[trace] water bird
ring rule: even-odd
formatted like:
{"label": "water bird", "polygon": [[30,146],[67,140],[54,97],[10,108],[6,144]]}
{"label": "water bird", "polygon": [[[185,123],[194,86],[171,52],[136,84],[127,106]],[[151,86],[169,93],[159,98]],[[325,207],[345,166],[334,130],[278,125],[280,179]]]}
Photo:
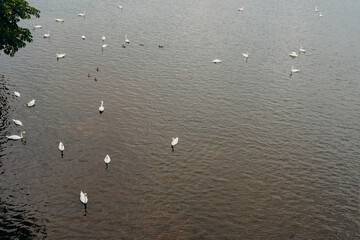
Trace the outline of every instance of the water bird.
{"label": "water bird", "polygon": [[123,6],[119,5],[118,8],[123,9]]}
{"label": "water bird", "polygon": [[102,50],[103,49],[107,47],[107,44],[103,44],[102,46]]}
{"label": "water bird", "polygon": [[44,34],[44,38],[49,38],[50,37],[49,30],[48,32]]}
{"label": "water bird", "polygon": [[101,38],[102,40],[102,42],[104,42],[106,38],[103,34]]}
{"label": "water bird", "polygon": [[16,91],[14,91],[14,95],[17,97],[20,97],[20,93]]}
{"label": "water bird", "polygon": [[23,131],[20,133],[20,137],[19,135],[15,135],[5,136],[9,139],[14,140],[18,140],[23,139],[23,134],[27,132]]}
{"label": "water bird", "polygon": [[59,54],[58,53],[56,54],[57,60],[61,58],[64,58],[66,54],[65,53]]}
{"label": "water bird", "polygon": [[111,160],[109,155],[106,155],[105,159],[104,160],[105,164],[106,162],[106,170],[108,168],[108,164],[109,164]]}
{"label": "water bird", "polygon": [[318,11],[317,6],[316,5],[314,10],[316,14]]}
{"label": "water bird", "polygon": [[125,39],[126,37],[125,42],[129,44],[130,41],[129,40],[127,37],[127,35],[125,35]]}
{"label": "water bird", "polygon": [[87,38],[83,35],[81,38],[84,40]]}
{"label": "water bird", "polygon": [[61,153],[61,157],[63,157],[64,145],[62,142],[59,142],[58,149],[59,149]]}
{"label": "water bird", "polygon": [[240,12],[244,11],[244,6],[241,7],[237,10],[240,11],[242,11]]}
{"label": "water bird", "polygon": [[289,56],[294,58],[298,56],[296,52],[294,52],[294,51],[290,53]]}
{"label": "water bird", "polygon": [[300,69],[296,69],[292,66],[291,70],[291,74],[294,73],[298,73]]}
{"label": "water bird", "polygon": [[213,63],[218,64],[216,63],[221,63],[221,60],[220,59],[216,59],[212,61]]}
{"label": "water bird", "polygon": [[174,150],[174,145],[175,147],[178,143],[178,137],[174,138],[172,138],[171,146],[172,150],[173,152]]}
{"label": "water bird", "polygon": [[249,57],[248,52],[246,53],[241,54],[244,56],[242,57],[248,58]]}
{"label": "water bird", "polygon": [[41,29],[43,27],[41,25],[37,25],[33,24],[34,31],[36,29]]}
{"label": "water bird", "polygon": [[56,18],[55,21],[58,22],[64,22],[64,19],[58,18]]}
{"label": "water bird", "polygon": [[87,193],[83,193],[81,190],[80,195],[80,201],[84,204],[85,212],[86,210],[88,201],[88,197]]}
{"label": "water bird", "polygon": [[322,18],[323,16],[323,15],[320,11],[319,17]]}
{"label": "water bird", "polygon": [[12,120],[16,125],[23,126],[22,122],[20,120],[12,119]]}
{"label": "water bird", "polygon": [[158,45],[159,48],[163,48],[165,46],[161,45]]}
{"label": "water bird", "polygon": [[144,44],[140,43],[140,46],[144,46]]}
{"label": "water bird", "polygon": [[90,74],[88,72],[88,76],[90,79]]}
{"label": "water bird", "polygon": [[95,76],[94,81],[97,81],[97,78]]}
{"label": "water bird", "polygon": [[35,104],[35,99],[31,100],[31,101],[27,103],[27,107],[33,107]]}
{"label": "water bird", "polygon": [[122,48],[126,48],[126,47],[123,43]]}
{"label": "water bird", "polygon": [[83,13],[79,13],[78,16],[83,17],[85,17],[86,13],[85,15],[85,9]]}
{"label": "water bird", "polygon": [[99,107],[99,111],[101,114],[104,110],[103,101],[101,101],[101,106]]}
{"label": "water bird", "polygon": [[303,46],[300,46],[299,52],[301,53],[305,53],[307,51],[301,47]]}

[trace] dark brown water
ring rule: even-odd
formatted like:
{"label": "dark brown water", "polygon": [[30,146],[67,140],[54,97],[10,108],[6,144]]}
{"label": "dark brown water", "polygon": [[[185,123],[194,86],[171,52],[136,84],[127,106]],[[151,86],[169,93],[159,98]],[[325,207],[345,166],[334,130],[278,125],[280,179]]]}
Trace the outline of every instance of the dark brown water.
{"label": "dark brown water", "polygon": [[[0,154],[0,202],[8,211],[0,214],[0,238],[9,239],[326,239],[360,239],[360,173],[360,94],[359,1],[243,1],[191,0],[179,1],[56,1],[34,0],[29,2],[42,11],[41,19],[21,23],[28,28],[34,23],[42,25],[42,29],[33,31],[34,41],[12,58],[0,55],[1,91]],[[8,141],[4,136],[18,133],[26,130],[25,141]],[[86,213],[79,199],[80,190],[88,193],[89,200]],[[294,59],[289,58],[290,51],[298,51],[300,44],[308,51]],[[179,136],[179,142],[173,153],[170,146],[171,137]],[[65,143],[63,159],[57,148],[59,140]],[[101,37],[104,33],[108,47],[101,51]],[[112,159],[107,170],[103,160],[107,153]],[[20,119],[25,127],[14,126],[11,119]],[[24,105],[33,98],[37,101],[33,109]],[[100,115],[97,109],[104,100],[105,112]],[[56,53],[66,53],[66,57],[56,62]],[[300,72],[289,76],[291,67],[299,68]],[[324,16],[321,20],[314,10],[315,5]],[[214,58],[222,59],[222,64],[211,64]],[[65,23],[55,23],[54,18],[65,18]],[[250,52],[248,62],[242,56],[242,52]],[[76,15],[86,9],[86,19]],[[131,42],[123,49],[126,34]],[[14,90],[21,93],[20,99],[13,96]],[[49,29],[50,39],[42,38]],[[243,5],[246,9],[242,13],[237,10]]]}

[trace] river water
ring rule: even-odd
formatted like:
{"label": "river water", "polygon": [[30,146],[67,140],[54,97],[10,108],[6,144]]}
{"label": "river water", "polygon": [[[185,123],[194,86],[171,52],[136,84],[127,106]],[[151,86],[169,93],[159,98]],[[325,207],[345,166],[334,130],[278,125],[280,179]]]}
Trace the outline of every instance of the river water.
{"label": "river water", "polygon": [[[32,23],[42,25],[42,29],[32,30],[34,40],[12,58],[0,54],[1,105],[0,142],[0,204],[5,210],[0,215],[0,238],[9,239],[314,239],[360,239],[360,173],[360,94],[359,1],[311,0],[247,1],[188,0],[178,1],[153,0],[147,1],[31,0],[29,4],[41,10],[41,18],[21,22],[22,26],[32,28]],[[26,131],[24,141],[10,141],[4,136]],[[86,211],[79,200],[80,191],[87,192],[89,199]],[[306,52],[293,59],[288,56],[291,51],[298,51],[301,44]],[[59,140],[66,144],[63,159],[57,147]],[[174,152],[170,148],[171,138],[180,137]],[[24,105],[33,98],[37,101],[35,107],[29,109]],[[106,35],[107,47],[102,51],[101,35]],[[13,125],[12,119],[22,120],[24,127]],[[106,110],[102,115],[98,111],[102,99]],[[112,159],[107,169],[104,160],[107,153]],[[65,59],[56,60],[56,53],[66,53]],[[301,71],[290,76],[291,66]],[[54,18],[64,18],[64,23],[55,23]],[[76,16],[86,9],[86,18]],[[48,30],[51,36],[48,40],[42,37]],[[211,62],[216,58],[223,60],[219,65]],[[21,98],[14,97],[13,91],[21,92]],[[313,11],[316,5],[324,18]],[[248,61],[241,55],[249,51]],[[126,34],[130,44],[124,43]],[[243,5],[244,12],[237,11]]]}

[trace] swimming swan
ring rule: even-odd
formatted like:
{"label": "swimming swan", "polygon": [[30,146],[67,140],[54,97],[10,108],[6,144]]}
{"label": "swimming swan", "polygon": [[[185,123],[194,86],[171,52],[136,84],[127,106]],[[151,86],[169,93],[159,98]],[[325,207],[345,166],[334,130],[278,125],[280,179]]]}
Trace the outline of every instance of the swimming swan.
{"label": "swimming swan", "polygon": [[27,133],[24,131],[23,130],[20,134],[20,136],[18,135],[5,136],[9,139],[14,140],[19,140],[23,138],[23,133]]}

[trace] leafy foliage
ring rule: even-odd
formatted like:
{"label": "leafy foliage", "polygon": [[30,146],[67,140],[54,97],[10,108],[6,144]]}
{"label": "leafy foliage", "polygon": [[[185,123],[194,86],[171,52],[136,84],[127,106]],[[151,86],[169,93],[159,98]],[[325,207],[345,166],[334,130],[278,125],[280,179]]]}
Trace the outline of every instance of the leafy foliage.
{"label": "leafy foliage", "polygon": [[40,17],[40,11],[35,8],[30,6],[25,0],[0,0],[0,51],[4,51],[5,54],[12,56],[21,48],[25,47],[27,42],[32,42],[32,36],[30,30],[26,28],[19,27],[17,23],[22,19],[30,19],[32,15],[38,18]]}

